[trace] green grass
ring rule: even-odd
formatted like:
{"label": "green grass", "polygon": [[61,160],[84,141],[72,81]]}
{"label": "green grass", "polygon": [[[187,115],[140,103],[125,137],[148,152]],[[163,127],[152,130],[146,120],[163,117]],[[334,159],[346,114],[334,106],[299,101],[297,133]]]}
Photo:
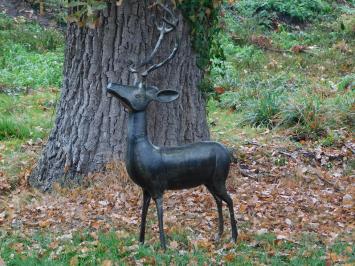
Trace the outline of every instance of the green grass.
{"label": "green grass", "polygon": [[21,174],[24,169],[29,169],[34,162],[34,148],[39,153],[40,146],[46,139],[54,123],[55,112],[54,108],[56,104],[58,95],[58,90],[53,89],[49,91],[45,89],[38,89],[29,93],[23,93],[16,95],[0,93],[0,145],[5,148],[1,151],[0,172],[4,172],[12,188],[16,188],[21,180]]}
{"label": "green grass", "polygon": [[268,265],[324,265],[329,254],[342,258],[342,262],[354,263],[354,247],[349,244],[339,241],[328,247],[321,243],[315,238],[310,235],[305,235],[298,242],[284,241],[277,240],[275,236],[269,234],[252,237],[251,241],[242,241],[235,245],[216,243],[216,247],[210,248],[206,246],[193,246],[187,239],[185,244],[181,243],[181,235],[172,236],[170,240],[178,243],[179,248],[169,248],[165,253],[160,249],[159,242],[142,246],[138,244],[136,237],[127,233],[124,237],[113,232],[90,234],[86,232],[79,232],[62,237],[45,232],[39,232],[32,236],[26,236],[14,233],[10,234],[3,233],[0,237],[0,255],[8,265],[99,265],[106,260],[117,262],[121,265],[130,265],[138,261],[145,264],[168,265],[174,263],[178,265],[204,265],[208,264],[245,265],[263,264]]}
{"label": "green grass", "polygon": [[[299,139],[311,139],[315,140],[326,137],[335,130],[344,128],[351,133],[354,129],[354,103],[355,65],[353,60],[355,48],[355,20],[353,15],[355,10],[348,5],[341,5],[327,1],[302,1],[302,5],[297,1],[237,1],[231,6],[226,5],[224,9],[224,26],[227,30],[218,35],[226,56],[225,69],[220,69],[218,62],[212,67],[211,79],[216,87],[223,87],[226,92],[218,97],[220,101],[219,108],[230,109],[236,113],[235,120],[235,125],[242,127],[255,127],[279,129],[287,129],[289,133]],[[307,47],[305,52],[297,53],[293,51],[295,46],[302,46]],[[272,17],[263,18],[271,23],[262,22],[260,16],[263,12]]]}
{"label": "green grass", "polygon": [[45,88],[52,87],[60,87],[62,78],[63,56],[64,38],[62,33],[56,30],[44,28],[35,23],[30,23],[19,19],[15,20],[3,14],[0,14],[0,93],[2,88],[13,87]]}
{"label": "green grass", "polygon": [[18,139],[25,140],[32,139],[34,140],[39,138],[43,139],[48,135],[53,123],[54,111],[53,109],[56,103],[57,97],[57,91],[48,92],[44,91],[38,91],[33,94],[10,95],[4,94],[0,94],[0,140]]}
{"label": "green grass", "polygon": [[29,140],[45,139],[48,135],[53,123],[54,109],[57,100],[58,88],[61,84],[62,75],[64,38],[63,33],[53,29],[46,29],[33,22],[29,22],[19,18],[15,19],[11,18],[4,14],[0,14],[0,141],[13,143],[17,143],[17,148]]}

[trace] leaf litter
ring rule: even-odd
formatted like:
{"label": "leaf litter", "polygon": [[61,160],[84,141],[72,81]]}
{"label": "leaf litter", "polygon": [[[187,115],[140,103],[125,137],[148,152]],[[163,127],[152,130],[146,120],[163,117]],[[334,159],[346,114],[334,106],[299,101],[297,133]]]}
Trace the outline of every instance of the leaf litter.
{"label": "leaf litter", "polygon": [[[227,184],[228,190],[234,202],[234,208],[239,228],[239,240],[250,241],[250,245],[258,245],[251,237],[270,233],[276,235],[276,241],[289,241],[296,244],[301,234],[314,233],[327,245],[333,243],[340,235],[353,233],[355,224],[354,195],[354,176],[350,166],[353,161],[354,144],[349,141],[337,148],[312,147],[305,145],[301,147],[287,144],[283,146],[276,142],[261,144],[255,140],[239,146],[235,154],[237,162],[232,164]],[[54,185],[53,192],[44,194],[30,188],[22,180],[16,189],[11,191],[4,172],[0,176],[0,226],[3,231],[10,232],[17,231],[27,236],[31,236],[40,230],[49,231],[59,236],[48,246],[53,250],[57,249],[60,241],[71,240],[74,233],[87,229],[96,242],[100,231],[116,231],[117,238],[125,238],[138,233],[140,218],[142,196],[141,189],[131,182],[126,173],[123,164],[109,163],[105,174],[93,174],[85,178],[83,186],[71,189]],[[216,207],[213,198],[204,186],[193,189],[167,192],[164,196],[164,215],[165,229],[168,236],[175,233],[188,232],[189,249],[200,248],[217,252],[222,249],[214,240],[217,230],[218,219]],[[150,205],[148,220],[153,221],[146,227],[151,236],[146,238],[148,243],[158,242],[158,227],[154,204]],[[225,229],[224,239],[230,239],[230,226],[227,208],[224,206]],[[227,252],[232,246],[222,246],[225,261],[232,261],[236,254]],[[178,249],[183,244],[173,240],[169,243],[171,248]],[[30,169],[23,169],[23,180],[28,176]],[[91,247],[83,246],[81,253],[85,254]],[[77,257],[73,257],[71,264],[75,265]],[[13,246],[17,251],[22,246]]]}

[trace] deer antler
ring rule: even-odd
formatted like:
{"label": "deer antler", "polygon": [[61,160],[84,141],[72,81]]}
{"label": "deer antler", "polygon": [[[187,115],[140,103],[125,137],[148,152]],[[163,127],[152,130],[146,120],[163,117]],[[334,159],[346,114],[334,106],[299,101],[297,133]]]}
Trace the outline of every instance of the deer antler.
{"label": "deer antler", "polygon": [[154,57],[158,51],[165,36],[169,33],[176,29],[179,21],[174,14],[168,7],[168,6],[161,3],[157,3],[158,6],[162,8],[165,13],[160,26],[158,23],[155,23],[157,28],[160,33],[156,44],[150,55],[146,59],[135,66],[131,65],[129,68],[129,71],[134,74],[135,80],[135,84],[139,83],[138,82],[138,75],[140,74],[143,78],[147,77],[149,73],[161,67],[170,61],[175,55],[178,49],[178,42],[176,39],[174,48],[171,54],[165,59],[161,62],[153,65],[142,71],[139,71],[141,68],[151,63]]}

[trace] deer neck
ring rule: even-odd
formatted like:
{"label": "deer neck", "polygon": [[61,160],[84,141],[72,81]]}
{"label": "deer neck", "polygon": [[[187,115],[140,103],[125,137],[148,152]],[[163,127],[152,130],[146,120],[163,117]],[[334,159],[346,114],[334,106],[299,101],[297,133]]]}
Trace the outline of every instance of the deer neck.
{"label": "deer neck", "polygon": [[146,111],[141,111],[139,112],[131,112],[129,115],[128,130],[128,134],[129,142],[134,142],[140,139],[146,139],[147,137],[147,128],[146,123],[147,125],[146,118]]}

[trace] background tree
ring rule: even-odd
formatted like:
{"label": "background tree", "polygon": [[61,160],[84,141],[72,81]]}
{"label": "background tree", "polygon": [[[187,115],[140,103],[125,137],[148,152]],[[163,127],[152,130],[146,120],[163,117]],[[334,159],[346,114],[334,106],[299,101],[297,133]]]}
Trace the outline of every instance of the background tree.
{"label": "background tree", "polygon": [[[112,0],[105,4],[105,8],[97,11],[90,6],[79,6],[72,10],[72,21],[78,13],[81,19],[67,24],[67,28],[63,87],[54,127],[38,163],[29,179],[30,184],[47,191],[55,180],[64,183],[77,180],[91,172],[103,170],[108,162],[124,159],[126,144],[126,125],[127,115],[117,100],[106,94],[106,87],[109,82],[133,84],[133,77],[127,67],[133,62],[137,62],[146,56],[154,45],[158,35],[154,22],[161,13],[154,1],[128,0],[118,1]],[[197,55],[192,46],[191,31],[190,24],[184,19],[182,10],[193,10],[180,2],[182,9],[175,10],[180,21],[176,33],[180,38],[180,47],[176,56],[172,62],[150,76],[147,83],[157,86],[161,89],[175,89],[181,92],[181,99],[168,105],[152,104],[149,110],[149,135],[155,145],[176,145],[210,139],[205,112],[205,101],[198,87],[203,77],[203,72],[197,65]],[[174,44],[174,36],[167,36],[157,56],[157,61],[169,55]],[[218,1],[202,1],[207,8],[203,18],[207,20]],[[83,20],[83,10],[91,15],[87,21]],[[198,6],[201,1],[185,1]],[[202,49],[208,50],[209,46]]]}

